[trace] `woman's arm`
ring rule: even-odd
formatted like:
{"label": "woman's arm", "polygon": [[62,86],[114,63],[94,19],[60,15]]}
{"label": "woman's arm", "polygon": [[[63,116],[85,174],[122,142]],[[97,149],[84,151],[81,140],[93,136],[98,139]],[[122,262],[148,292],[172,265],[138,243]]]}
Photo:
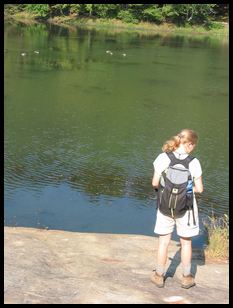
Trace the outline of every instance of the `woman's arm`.
{"label": "woman's arm", "polygon": [[194,185],[193,189],[194,193],[202,193],[204,188],[203,189],[203,184],[202,177],[201,175],[198,179],[194,180]]}
{"label": "woman's arm", "polygon": [[152,179],[152,185],[154,188],[158,188],[158,187],[160,180],[160,175],[158,175],[155,171]]}

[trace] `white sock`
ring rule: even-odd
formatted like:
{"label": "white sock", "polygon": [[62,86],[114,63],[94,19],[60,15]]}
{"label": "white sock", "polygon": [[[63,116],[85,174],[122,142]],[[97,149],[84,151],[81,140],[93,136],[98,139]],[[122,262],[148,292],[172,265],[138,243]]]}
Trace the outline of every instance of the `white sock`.
{"label": "white sock", "polygon": [[161,276],[162,275],[164,274],[165,270],[164,266],[157,265],[156,269],[156,273]]}
{"label": "white sock", "polygon": [[184,276],[188,276],[191,272],[191,262],[189,265],[185,266],[183,266],[183,274]]}

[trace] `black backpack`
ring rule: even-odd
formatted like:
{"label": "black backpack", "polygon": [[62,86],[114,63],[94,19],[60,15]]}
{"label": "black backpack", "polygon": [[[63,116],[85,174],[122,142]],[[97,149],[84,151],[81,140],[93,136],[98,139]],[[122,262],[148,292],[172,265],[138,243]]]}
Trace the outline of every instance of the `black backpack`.
{"label": "black backpack", "polygon": [[[161,213],[167,216],[174,218],[179,218],[184,216],[187,210],[192,211],[194,224],[196,224],[194,219],[193,202],[193,192],[192,188],[188,193],[187,189],[188,185],[192,184],[192,179],[191,174],[189,170],[189,164],[195,157],[188,156],[184,159],[180,160],[175,157],[174,153],[170,152],[166,153],[170,159],[170,163],[167,169],[163,171],[160,180],[158,191],[157,205]],[[189,224],[189,218],[188,220],[188,226]]]}

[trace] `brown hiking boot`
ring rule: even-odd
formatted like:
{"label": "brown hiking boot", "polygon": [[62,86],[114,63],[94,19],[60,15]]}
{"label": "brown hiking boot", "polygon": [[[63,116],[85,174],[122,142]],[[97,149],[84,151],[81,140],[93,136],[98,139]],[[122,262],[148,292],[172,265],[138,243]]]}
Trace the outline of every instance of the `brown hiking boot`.
{"label": "brown hiking boot", "polygon": [[156,271],[152,274],[151,279],[151,280],[157,287],[161,288],[164,287],[164,276],[162,275],[158,275],[156,272]]}
{"label": "brown hiking boot", "polygon": [[187,289],[188,289],[196,284],[195,283],[193,276],[192,275],[192,274],[187,275],[189,276],[184,276],[183,274],[182,278],[182,282],[181,287]]}

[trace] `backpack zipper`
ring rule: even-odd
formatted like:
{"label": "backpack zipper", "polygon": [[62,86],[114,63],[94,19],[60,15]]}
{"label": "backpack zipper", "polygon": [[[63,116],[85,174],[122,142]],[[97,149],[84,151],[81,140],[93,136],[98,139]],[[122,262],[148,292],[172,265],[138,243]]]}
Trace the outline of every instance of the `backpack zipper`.
{"label": "backpack zipper", "polygon": [[171,210],[171,214],[173,219],[174,217],[174,211],[176,208],[177,201],[178,195],[175,196],[175,200],[174,207],[171,208],[171,200],[173,195],[171,193],[169,200],[169,207]]}
{"label": "backpack zipper", "polygon": [[[176,207],[178,195],[176,195],[175,200],[174,211],[176,208]],[[174,217],[174,216],[173,215],[173,217]]]}
{"label": "backpack zipper", "polygon": [[171,208],[171,203],[172,195],[171,193],[169,200],[169,209],[171,209],[171,213],[173,219],[174,217],[173,208]]}
{"label": "backpack zipper", "polygon": [[171,203],[172,193],[169,198],[169,210],[171,207]]}
{"label": "backpack zipper", "polygon": [[174,210],[175,208],[176,210],[176,207],[178,195],[176,195],[175,200]]}

